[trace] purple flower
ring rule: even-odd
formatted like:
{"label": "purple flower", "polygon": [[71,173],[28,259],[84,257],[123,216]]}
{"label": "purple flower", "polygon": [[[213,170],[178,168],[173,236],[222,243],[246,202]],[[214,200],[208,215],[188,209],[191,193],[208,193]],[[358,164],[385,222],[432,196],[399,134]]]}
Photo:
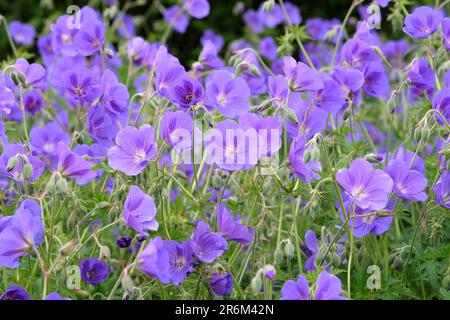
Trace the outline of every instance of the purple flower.
{"label": "purple flower", "polygon": [[220,234],[211,232],[209,225],[203,221],[199,221],[192,237],[192,247],[194,256],[200,261],[206,263],[211,263],[221,256],[227,251],[228,247],[227,241],[223,238]]}
{"label": "purple flower", "polygon": [[435,75],[433,70],[429,67],[426,57],[421,59],[416,59],[412,62],[412,66],[410,70],[407,74],[408,80],[411,86],[411,91],[415,96],[419,96],[425,94],[430,98],[433,94],[435,86]]}
{"label": "purple flower", "polygon": [[80,53],[84,56],[90,56],[99,51],[103,45],[105,41],[105,28],[103,22],[97,20],[93,20],[83,24],[81,28],[77,33],[74,40],[74,44]]}
{"label": "purple flower", "polygon": [[316,300],[343,300],[348,299],[342,295],[342,288],[340,279],[334,275],[330,274],[327,270],[323,270],[318,276],[316,283],[315,294],[310,293],[310,288],[307,280],[304,275],[299,275],[297,282],[290,280],[286,281],[281,290],[282,295],[281,300],[309,300],[312,298]]}
{"label": "purple flower", "polygon": [[11,268],[15,268],[19,266],[19,258],[27,255],[35,249],[44,241],[44,227],[42,219],[42,211],[39,205],[33,200],[27,199],[21,203],[20,207],[16,211],[14,215],[2,226],[2,230],[0,230],[0,266]]}
{"label": "purple flower", "polygon": [[257,163],[259,156],[257,147],[258,147],[257,138],[258,140],[258,135],[255,129],[249,128],[246,126],[242,126],[231,120],[225,120],[216,124],[214,128],[208,131],[205,137],[205,147],[208,150],[210,158],[210,163],[214,163],[218,167],[228,171],[243,170],[249,169]]}
{"label": "purple flower", "polygon": [[130,60],[134,63],[134,65],[138,66],[144,63],[144,60],[147,53],[150,48],[150,44],[141,37],[133,37],[128,41],[127,46],[127,55]]}
{"label": "purple flower", "polygon": [[67,15],[64,15],[59,17],[55,23],[51,25],[52,46],[54,51],[70,57],[76,56],[78,53],[74,40],[76,34],[78,30],[75,28],[69,28],[70,23],[70,19],[74,18]]}
{"label": "purple flower", "polygon": [[231,292],[233,285],[233,278],[232,274],[226,273],[221,275],[216,272],[212,275],[212,276],[210,280],[210,285],[211,289],[214,294],[214,295],[219,296],[229,295]]}
{"label": "purple flower", "polygon": [[341,89],[344,93],[347,103],[344,107],[348,106],[349,101],[357,104],[360,98],[360,95],[359,91],[362,87],[364,83],[364,77],[363,73],[358,70],[351,68],[335,68],[332,75],[333,79],[339,83]]}
{"label": "purple flower", "polygon": [[44,64],[48,65],[51,61],[53,61],[56,56],[56,54],[53,48],[52,43],[52,36],[50,35],[45,35],[41,37],[40,37],[37,42],[37,46],[40,54],[44,62]]}
{"label": "purple flower", "polygon": [[204,30],[203,34],[200,40],[201,44],[204,47],[206,45],[207,41],[209,41],[214,45],[218,52],[222,49],[224,44],[224,40],[222,36],[217,34],[211,29],[207,29],[205,30]]}
{"label": "purple flower", "polygon": [[108,163],[111,168],[124,172],[126,175],[133,176],[137,175],[145,169],[151,159],[153,159],[156,155],[157,149],[153,126],[145,125],[138,129],[134,127],[128,126],[124,128],[117,134],[116,141],[116,145],[108,149]]}
{"label": "purple flower", "polygon": [[11,109],[15,107],[15,96],[13,91],[9,88],[5,86],[1,85],[0,86],[0,117],[2,113],[9,114],[11,113]]}
{"label": "purple flower", "polygon": [[106,280],[109,276],[109,267],[107,263],[103,261],[96,258],[87,258],[79,262],[79,266],[81,274],[81,278],[86,282],[93,286],[94,286]]}
{"label": "purple flower", "polygon": [[[284,4],[287,14],[292,25],[296,25],[301,23],[302,22],[302,18],[300,12],[300,8],[290,2],[285,2]],[[286,18],[285,21],[286,24],[288,22]]]}
{"label": "purple flower", "polygon": [[71,140],[70,136],[55,122],[52,122],[41,128],[36,127],[31,130],[30,135],[30,144],[32,151],[36,152],[42,155],[48,156],[51,158],[56,158],[57,154],[57,146],[59,142],[63,142],[65,144],[69,144]]}
{"label": "purple flower", "polygon": [[330,274],[326,269],[320,273],[316,282],[317,287],[314,298],[316,300],[343,300],[348,299],[342,296],[342,292],[341,283],[340,279],[334,275]]}
{"label": "purple flower", "polygon": [[235,241],[241,244],[247,244],[253,241],[254,231],[247,226],[241,223],[241,219],[239,215],[233,218],[228,208],[223,205],[219,204],[216,209],[217,211],[217,222],[219,233],[221,233],[224,238],[229,241]]}
{"label": "purple flower", "polygon": [[345,104],[345,97],[344,92],[338,82],[337,82],[329,76],[321,73],[324,86],[323,88],[316,91],[314,95],[314,102],[316,106],[330,113],[335,114],[339,112]]}
{"label": "purple flower", "polygon": [[444,45],[447,50],[450,50],[450,18],[446,17],[447,18],[444,18],[441,25],[442,27],[442,36]]}
{"label": "purple flower", "polygon": [[169,253],[166,247],[164,241],[159,237],[154,238],[156,239],[151,239],[147,246],[144,249],[140,257],[140,268],[148,275],[156,278],[161,282],[165,284],[170,282],[171,278],[170,269],[170,258]]}
{"label": "purple flower", "polygon": [[14,41],[19,44],[28,45],[32,44],[35,35],[35,31],[34,27],[30,24],[24,23],[22,23],[18,21],[13,21],[9,23],[9,31]]}
{"label": "purple flower", "polygon": [[171,148],[180,149],[190,149],[192,146],[192,137],[193,121],[189,114],[183,111],[179,110],[174,112],[170,111],[166,111],[163,115],[161,119],[160,126],[160,133],[162,138],[168,143]]}
{"label": "purple flower", "polygon": [[29,92],[23,96],[23,101],[25,109],[27,112],[33,115],[35,114],[42,109],[44,105],[44,101],[38,91],[31,91]]}
{"label": "purple flower", "polygon": [[324,85],[318,73],[313,69],[309,67],[305,64],[301,62],[296,62],[294,58],[290,57],[284,57],[284,73],[287,78],[289,82],[289,85],[293,91],[297,92],[312,91],[323,89]]}
{"label": "purple flower", "polygon": [[376,3],[380,6],[384,8],[387,7],[391,0],[375,0]]}
{"label": "purple flower", "polygon": [[279,4],[275,4],[271,10],[267,12],[262,9],[262,7],[259,9],[261,13],[262,17],[262,19],[267,27],[270,28],[274,28],[278,26],[280,24],[284,22],[284,17],[283,12]]}
{"label": "purple flower", "polygon": [[379,210],[385,208],[388,200],[388,197],[393,187],[393,180],[385,173],[382,170],[374,169],[370,163],[361,158],[358,158],[353,161],[348,169],[342,169],[337,172],[336,177],[337,182],[345,189],[346,194],[350,199],[353,202],[362,209],[375,210]]}
{"label": "purple flower", "polygon": [[368,43],[354,39],[350,39],[343,45],[341,53],[342,60],[349,64],[352,67],[361,71],[362,72],[369,62],[380,61],[381,58],[374,52],[372,48]]}
{"label": "purple flower", "polygon": [[[34,182],[40,177],[42,173],[45,168],[45,164],[37,157],[26,152],[24,146],[17,144],[7,144],[3,153],[0,157],[0,177],[7,177],[14,180],[16,182],[22,184],[24,180],[23,170],[25,165],[28,163],[32,168],[32,175],[26,180],[29,182]],[[17,162],[14,168],[8,168],[8,164],[9,160],[16,156]]]}
{"label": "purple flower", "polygon": [[[433,109],[439,111],[446,120],[448,123],[450,120],[450,88],[446,87],[444,87],[433,97],[432,101],[432,105]],[[439,115],[435,115],[435,119],[439,124],[444,125],[444,122]]]}
{"label": "purple flower", "polygon": [[441,23],[443,16],[441,12],[430,7],[426,6],[421,6],[414,9],[413,13],[412,13],[405,17],[403,31],[411,37],[420,39],[424,39],[435,33]]}
{"label": "purple flower", "polygon": [[30,296],[29,295],[25,289],[17,285],[9,285],[5,292],[0,296],[0,300],[30,300]]}
{"label": "purple flower", "polygon": [[[295,94],[291,93],[290,100],[293,104],[297,119],[297,124],[288,119],[287,125],[287,129],[288,133],[291,138],[296,138],[299,134],[305,135],[307,139],[311,138],[317,133],[322,132],[326,125],[327,112],[320,108],[313,106],[306,106],[307,101],[302,101],[300,97],[296,97]],[[308,113],[308,108],[311,108],[309,114]],[[302,126],[304,131],[300,132],[302,128]]]}
{"label": "purple flower", "polygon": [[318,240],[316,235],[313,230],[308,230],[305,234],[305,244],[306,245],[302,246],[302,251],[304,252],[307,257],[307,261],[306,261],[304,266],[305,270],[309,271],[313,271],[316,270],[315,262],[316,258],[316,257],[319,252]]}
{"label": "purple flower", "polygon": [[305,183],[309,182],[313,179],[316,179],[320,177],[316,171],[321,172],[321,166],[320,162],[310,161],[306,163],[304,161],[304,152],[308,149],[305,145],[307,137],[300,135],[294,139],[291,145],[288,158],[290,163],[293,174],[297,176]]}
{"label": "purple flower", "polygon": [[63,86],[67,93],[69,93],[71,97],[77,101],[83,106],[90,106],[96,99],[100,97],[101,93],[101,87],[99,83],[99,80],[96,74],[90,70],[84,67],[77,67],[68,70],[63,74],[64,82]]}
{"label": "purple flower", "polygon": [[186,74],[184,67],[179,63],[178,59],[168,55],[167,57],[160,59],[156,61],[155,76],[155,87],[160,96],[171,99],[172,89],[175,83],[177,83],[179,79],[182,79]]}
{"label": "purple flower", "polygon": [[189,23],[188,17],[185,15],[180,7],[176,5],[174,5],[167,9],[166,9],[163,15],[164,20],[170,25],[171,25],[174,30],[180,33],[185,33]]}
{"label": "purple flower", "polygon": [[102,77],[101,81],[102,89],[102,94],[100,98],[100,103],[105,109],[108,114],[114,119],[116,119],[127,114],[129,107],[129,95],[127,87],[123,84],[118,81],[117,76],[113,72],[109,70],[105,70]]}
{"label": "purple flower", "polygon": [[129,248],[131,244],[133,239],[131,237],[127,236],[123,236],[116,239],[116,243],[119,248]]}
{"label": "purple flower", "polygon": [[46,77],[46,72],[42,65],[35,63],[29,64],[28,61],[22,58],[18,58],[15,63],[14,67],[16,71],[21,73],[25,78],[25,83],[27,86],[38,87],[43,84],[43,79]]}
{"label": "purple flower", "polygon": [[307,280],[304,275],[299,275],[297,281],[290,280],[286,281],[281,289],[281,300],[310,300],[309,285]]}
{"label": "purple flower", "polygon": [[98,105],[92,107],[88,110],[86,122],[87,131],[94,140],[99,143],[106,147],[110,147],[114,145],[114,140],[119,130],[117,123],[112,117],[105,109]]}
{"label": "purple flower", "polygon": [[192,255],[193,253],[191,245],[189,241],[187,241],[180,243],[176,241],[170,240],[164,241],[164,245],[169,255],[169,264],[170,280],[173,284],[178,285],[182,282],[188,273],[192,271]]}
{"label": "purple flower", "polygon": [[[119,14],[116,19],[116,21],[118,21],[118,25],[117,32],[121,37],[125,38],[129,38],[135,36],[136,31],[135,30],[135,24],[132,16],[131,16],[127,14]],[[117,19],[120,19],[120,21],[118,20]]]}
{"label": "purple flower", "polygon": [[433,191],[436,195],[436,203],[446,208],[450,208],[450,172],[448,171],[444,171],[440,177],[440,178],[436,185],[433,189]]}
{"label": "purple flower", "polygon": [[427,195],[424,191],[427,185],[427,180],[421,172],[414,170],[409,170],[409,164],[403,161],[399,160],[392,160],[389,164],[384,170],[392,179],[394,183],[393,188],[393,192],[398,196],[407,200],[424,201],[427,199]]}
{"label": "purple flower", "polygon": [[[369,233],[376,235],[380,235],[388,230],[389,230],[393,220],[393,216],[380,217],[376,215],[376,213],[371,210],[367,209],[364,210],[358,207],[351,209],[351,204],[348,200],[344,205],[348,216],[355,216],[354,218],[350,219],[348,223],[350,229],[355,237],[360,238],[364,237]],[[394,201],[388,202],[387,208],[392,209],[394,205]],[[343,215],[341,211],[341,220],[345,222],[345,220]]]}
{"label": "purple flower", "polygon": [[211,109],[216,108],[220,113],[226,117],[231,118],[247,113],[250,108],[249,100],[250,96],[250,90],[246,82],[241,78],[233,78],[232,74],[226,71],[214,71],[207,79],[204,100],[204,105]]}
{"label": "purple flower", "polygon": [[180,79],[174,84],[171,96],[174,103],[178,104],[181,108],[186,109],[198,103],[202,99],[203,95],[203,88],[201,83],[199,80],[188,77],[184,77]]}
{"label": "purple flower", "polygon": [[197,19],[201,19],[204,18],[209,15],[210,10],[210,6],[208,1],[206,0],[183,0],[183,8],[193,17]]}
{"label": "purple flower", "polygon": [[261,40],[259,47],[260,54],[264,57],[270,60],[274,60],[277,56],[277,48],[278,48],[275,42],[271,36],[267,36]]}
{"label": "purple flower", "polygon": [[132,185],[129,190],[125,203],[123,211],[123,219],[125,220],[125,224],[143,235],[147,235],[147,230],[156,231],[159,225],[155,218],[157,211],[155,204],[152,198],[143,192],[138,186]]}
{"label": "purple flower", "polygon": [[262,14],[260,11],[256,11],[252,9],[250,9],[245,13],[243,18],[244,18],[245,23],[253,32],[257,33],[261,33],[264,29],[264,19]]}
{"label": "purple flower", "polygon": [[216,46],[210,41],[208,40],[207,39],[203,46],[203,48],[199,56],[199,61],[200,65],[197,65],[196,68],[199,71],[203,70],[204,68],[209,69],[219,69],[223,68],[224,65],[222,60],[218,57],[218,50]]}
{"label": "purple flower", "polygon": [[365,67],[363,72],[364,76],[364,82],[363,89],[365,93],[369,96],[375,97],[387,100],[389,95],[389,80],[384,67],[381,62],[371,62]]}
{"label": "purple flower", "polygon": [[45,300],[53,300],[58,301],[67,300],[71,300],[70,298],[62,297],[56,292],[52,292],[46,296]]}
{"label": "purple flower", "polygon": [[92,181],[96,177],[96,173],[91,170],[93,163],[84,159],[83,157],[71,151],[68,147],[64,142],[59,142],[57,146],[58,162],[58,171],[63,175],[71,178],[76,180],[78,185],[84,185]]}

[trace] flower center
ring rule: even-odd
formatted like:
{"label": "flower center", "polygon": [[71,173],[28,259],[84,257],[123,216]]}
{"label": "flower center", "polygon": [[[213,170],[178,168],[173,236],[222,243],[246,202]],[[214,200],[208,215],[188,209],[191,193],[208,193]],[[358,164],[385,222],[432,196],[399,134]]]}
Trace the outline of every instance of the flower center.
{"label": "flower center", "polygon": [[362,188],[363,187],[359,187],[354,189],[353,189],[351,193],[351,194],[354,198],[358,198],[359,199],[364,197],[364,192]]}
{"label": "flower center", "polygon": [[175,259],[175,264],[176,268],[181,269],[185,266],[186,262],[184,258],[180,256]]}
{"label": "flower center", "polygon": [[146,159],[146,155],[145,151],[141,149],[142,150],[137,150],[134,155],[135,161],[138,162],[144,161]]}
{"label": "flower center", "polygon": [[227,96],[226,98],[225,94],[222,93],[217,96],[217,100],[221,105],[222,103],[222,105],[227,103]]}

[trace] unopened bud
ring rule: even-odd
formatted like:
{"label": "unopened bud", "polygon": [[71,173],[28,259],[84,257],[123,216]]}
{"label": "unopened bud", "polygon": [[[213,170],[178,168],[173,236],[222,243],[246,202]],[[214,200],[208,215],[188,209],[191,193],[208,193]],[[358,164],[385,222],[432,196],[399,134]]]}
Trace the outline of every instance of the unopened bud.
{"label": "unopened bud", "polygon": [[308,163],[311,159],[311,150],[307,149],[304,153],[303,157],[303,161],[304,163]]}
{"label": "unopened bud", "polygon": [[23,176],[25,180],[28,180],[32,177],[33,173],[33,168],[29,162],[28,162],[24,165],[23,170]]}
{"label": "unopened bud", "polygon": [[275,4],[274,0],[268,0],[263,3],[263,10],[266,12],[270,12],[274,8]]}
{"label": "unopened bud", "polygon": [[251,284],[251,288],[253,292],[253,294],[257,295],[258,294],[261,292],[262,286],[263,284],[260,276],[258,272],[255,277],[252,279]]}
{"label": "unopened bud", "polygon": [[75,249],[77,245],[77,242],[72,240],[62,246],[59,251],[61,255],[61,256],[65,257],[70,255]]}
{"label": "unopened bud", "polygon": [[9,172],[15,169],[18,163],[18,157],[16,156],[14,156],[10,158],[9,159],[7,163],[7,171]]}
{"label": "unopened bud", "polygon": [[281,249],[282,248],[277,247],[275,251],[274,252],[274,260],[275,264],[279,265],[280,264],[282,263],[283,259],[283,253]]}
{"label": "unopened bud", "polygon": [[291,241],[288,241],[285,246],[285,256],[289,259],[290,259],[294,256],[295,252],[295,248]]}
{"label": "unopened bud", "polygon": [[62,178],[56,184],[56,191],[59,193],[63,193],[63,194],[68,192],[68,185],[67,180]]}

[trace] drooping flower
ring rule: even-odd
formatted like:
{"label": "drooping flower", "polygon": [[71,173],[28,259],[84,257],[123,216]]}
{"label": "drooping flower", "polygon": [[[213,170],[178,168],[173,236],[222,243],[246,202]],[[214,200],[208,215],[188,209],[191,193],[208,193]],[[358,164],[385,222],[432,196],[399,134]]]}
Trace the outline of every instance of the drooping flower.
{"label": "drooping flower", "polygon": [[[440,90],[440,91],[436,93],[432,100],[432,108],[440,112],[447,122],[449,122],[450,120],[450,88],[446,87],[445,87]],[[444,122],[439,115],[435,115],[435,119],[439,124],[444,125]]]}
{"label": "drooping flower", "polygon": [[68,147],[64,142],[59,142],[57,146],[58,162],[58,171],[64,176],[66,176],[76,180],[78,185],[84,185],[92,181],[96,177],[96,173],[91,170],[93,163],[84,159],[83,157],[71,151]]}
{"label": "drooping flower", "polygon": [[203,221],[199,221],[192,237],[192,247],[194,256],[201,262],[210,263],[214,261],[221,256],[227,251],[228,247],[227,241],[223,238],[220,234],[211,232],[209,225]]}
{"label": "drooping flower", "polygon": [[349,169],[342,169],[337,172],[336,177],[337,182],[345,189],[345,192],[352,202],[362,209],[375,210],[379,210],[385,208],[388,200],[388,197],[393,187],[393,182],[389,175],[378,169],[374,169],[370,163],[361,158],[356,158],[350,165]]}
{"label": "drooping flower", "polygon": [[31,299],[27,291],[23,288],[17,285],[9,285],[8,287],[3,293],[0,297],[0,300],[29,300]]}
{"label": "drooping flower", "polygon": [[19,258],[27,255],[35,249],[44,241],[44,227],[42,219],[42,211],[39,205],[33,200],[27,199],[21,203],[15,214],[9,219],[6,224],[0,232],[0,266],[11,268],[15,268],[19,266]]}
{"label": "drooping flower", "polygon": [[400,160],[392,160],[389,164],[384,170],[392,179],[394,183],[393,188],[393,192],[398,196],[405,199],[409,200],[420,201],[424,201],[427,199],[427,195],[424,191],[427,185],[427,180],[421,172],[415,170],[411,170],[408,163]]}
{"label": "drooping flower", "polygon": [[104,261],[100,260],[96,258],[88,258],[81,260],[79,266],[81,274],[81,278],[86,282],[93,286],[94,286],[106,280],[109,276],[109,268],[108,264]]}
{"label": "drooping flower", "polygon": [[170,240],[164,241],[164,245],[169,255],[169,264],[170,280],[173,284],[178,285],[183,281],[186,276],[188,272],[192,271],[192,255],[193,253],[191,245],[189,241],[187,241],[180,243],[176,241]]}
{"label": "drooping flower", "polygon": [[113,72],[109,70],[105,70],[102,76],[101,83],[102,89],[102,93],[100,99],[100,103],[105,109],[112,118],[116,119],[127,114],[129,107],[129,95],[127,87],[123,84],[118,81],[117,76]]}
{"label": "drooping flower", "polygon": [[22,23],[18,21],[11,21],[9,24],[9,31],[14,41],[19,44],[28,45],[32,44],[35,35],[35,31],[34,27],[30,24],[26,23]]}
{"label": "drooping flower", "polygon": [[156,239],[151,239],[147,246],[144,249],[140,257],[140,268],[148,275],[156,278],[161,282],[165,284],[170,282],[171,278],[170,269],[170,259],[168,251],[165,246],[163,240],[159,237],[154,238]]}
{"label": "drooping flower", "polygon": [[435,33],[441,23],[443,16],[441,12],[431,7],[425,6],[421,6],[414,9],[414,11],[405,18],[403,31],[410,36],[414,38],[420,39],[424,39]]}
{"label": "drooping flower", "polygon": [[432,97],[435,87],[435,74],[433,70],[429,67],[426,57],[421,59],[416,59],[412,62],[412,66],[410,70],[407,74],[407,78],[411,86],[411,91],[414,96],[420,96],[425,94],[429,97]]}
{"label": "drooping flower", "polygon": [[442,27],[442,36],[444,45],[447,50],[450,50],[450,18],[446,17],[447,18],[444,18],[441,25]]}
{"label": "drooping flower", "polygon": [[23,58],[18,58],[14,65],[15,70],[23,75],[25,79],[25,85],[35,87],[41,86],[46,75],[46,72],[43,66],[37,63],[28,64],[28,61]]}
{"label": "drooping flower", "polygon": [[288,80],[289,85],[294,92],[314,91],[318,90],[323,89],[324,85],[321,78],[317,72],[305,64],[301,62],[296,62],[294,58],[290,57],[285,57],[284,60],[284,68],[283,66],[284,73]]}
{"label": "drooping flower", "polygon": [[247,113],[250,108],[249,100],[250,96],[250,90],[246,82],[241,77],[233,78],[232,74],[226,71],[215,71],[207,78],[206,87],[204,98],[204,102],[205,106],[211,109],[216,108],[220,113],[226,117],[231,118]]}
{"label": "drooping flower", "polygon": [[140,173],[156,155],[156,143],[153,126],[145,125],[138,129],[134,127],[128,126],[124,128],[117,134],[116,141],[116,145],[108,149],[108,162],[111,168],[124,172],[127,175],[134,176]]}
{"label": "drooping flower", "polygon": [[290,280],[286,281],[281,290],[282,300],[308,300],[312,299],[319,300],[343,300],[348,299],[342,295],[342,288],[340,279],[334,275],[330,274],[327,270],[323,270],[319,275],[317,279],[315,292],[310,292],[310,287],[306,278],[303,274],[299,276],[297,281]]}
{"label": "drooping flower", "polygon": [[444,171],[440,177],[439,181],[435,184],[437,185],[433,188],[433,191],[436,195],[436,203],[446,208],[450,208],[450,172],[448,171]]}
{"label": "drooping flower", "polygon": [[294,139],[291,145],[288,157],[291,168],[293,174],[297,176],[305,183],[309,182],[313,179],[321,177],[316,171],[321,171],[321,166],[320,162],[311,160],[306,163],[304,161],[304,152],[309,149],[306,145],[306,136],[300,135]]}
{"label": "drooping flower", "polygon": [[235,241],[241,244],[247,244],[253,241],[254,231],[246,225],[242,224],[241,219],[239,215],[233,218],[231,214],[230,210],[220,203],[216,208],[217,212],[217,222],[219,233],[221,233],[226,240],[231,241]]}
{"label": "drooping flower", "polygon": [[123,211],[123,218],[125,221],[126,225],[132,228],[138,232],[142,234],[146,234],[148,230],[155,231],[157,230],[159,225],[155,218],[157,211],[155,204],[152,198],[143,192],[138,186],[132,185],[129,190],[128,195],[126,199]]}
{"label": "drooping flower", "polygon": [[229,295],[231,292],[233,285],[233,278],[232,274],[226,273],[221,275],[216,272],[212,275],[212,276],[210,280],[210,286],[212,291],[216,296],[220,296]]}

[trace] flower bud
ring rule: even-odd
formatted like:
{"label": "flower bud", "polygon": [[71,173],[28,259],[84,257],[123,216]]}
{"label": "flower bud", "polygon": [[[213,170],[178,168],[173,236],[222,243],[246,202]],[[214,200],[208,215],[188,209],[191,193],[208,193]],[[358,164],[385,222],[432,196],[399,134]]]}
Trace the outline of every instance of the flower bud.
{"label": "flower bud", "polygon": [[414,133],[413,135],[415,140],[418,141],[420,141],[421,137],[421,129],[422,128],[419,127],[415,128]]}
{"label": "flower bud", "polygon": [[103,201],[98,203],[97,203],[95,207],[97,208],[95,209],[104,209],[112,206],[111,205],[109,202]]}
{"label": "flower bud", "polygon": [[5,148],[3,143],[1,139],[0,140],[0,157],[3,153]]}
{"label": "flower bud", "polygon": [[24,165],[23,170],[23,176],[25,180],[29,180],[32,176],[33,172],[33,168],[29,162],[28,162]]}
{"label": "flower bud", "polygon": [[259,271],[251,281],[251,288],[254,294],[256,295],[260,293],[262,288],[263,283],[262,282]]}
{"label": "flower bud", "polygon": [[18,159],[17,155],[15,156],[14,156],[10,158],[9,159],[7,163],[7,168],[5,169],[9,172],[15,169],[18,163]]}
{"label": "flower bud", "polygon": [[283,259],[283,253],[280,247],[277,247],[275,251],[274,252],[274,260],[275,264],[277,264],[278,265],[282,263]]}
{"label": "flower bud", "polygon": [[128,292],[131,292],[135,286],[133,281],[126,271],[124,271],[121,280],[121,284],[124,290]]}
{"label": "flower bud", "polygon": [[285,246],[285,256],[289,259],[290,259],[294,256],[295,252],[295,248],[291,241],[289,239]]}
{"label": "flower bud", "polygon": [[263,271],[264,269],[264,275],[267,279],[272,281],[275,278],[276,274],[276,270],[274,266],[272,265],[265,265]]}
{"label": "flower bud", "polygon": [[66,179],[61,178],[56,184],[56,191],[63,194],[68,192],[68,184]]}
{"label": "flower bud", "polygon": [[70,241],[62,246],[59,250],[61,256],[66,257],[70,255],[75,249],[77,245],[77,242],[73,240]]}
{"label": "flower bud", "polygon": [[259,69],[254,65],[252,64],[248,64],[250,72],[255,76],[260,77],[261,77],[261,73]]}
{"label": "flower bud", "polygon": [[320,160],[320,150],[316,148],[315,148],[311,150],[311,157],[312,161],[317,162]]}
{"label": "flower bud", "polygon": [[303,161],[304,163],[308,163],[311,159],[311,150],[307,149],[304,153],[303,157]]}
{"label": "flower bud", "polygon": [[269,12],[274,8],[275,4],[274,0],[268,0],[263,3],[263,11],[265,12]]}
{"label": "flower bud", "polygon": [[424,126],[421,130],[420,134],[422,141],[426,141],[428,138],[430,134],[430,131],[428,127]]}

